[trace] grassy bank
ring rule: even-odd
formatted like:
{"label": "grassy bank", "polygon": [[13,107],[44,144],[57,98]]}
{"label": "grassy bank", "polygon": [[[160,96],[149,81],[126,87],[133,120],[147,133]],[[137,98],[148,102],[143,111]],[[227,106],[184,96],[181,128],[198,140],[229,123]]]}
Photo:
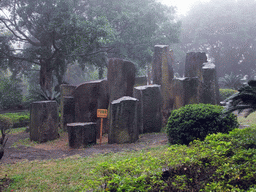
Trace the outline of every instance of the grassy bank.
{"label": "grassy bank", "polygon": [[[0,178],[11,178],[12,181],[6,191],[107,191],[159,191],[168,189],[172,191],[178,190],[183,191],[201,190],[204,191],[256,191],[256,139],[256,129],[252,120],[245,123],[252,126],[242,130],[237,129],[228,134],[214,134],[207,137],[205,141],[196,141],[188,147],[184,145],[174,145],[170,146],[166,145],[145,150],[116,153],[97,154],[86,157],[74,156],[70,158],[55,160],[25,162],[13,164],[1,164],[0,174]],[[243,117],[239,117],[239,122],[244,121]],[[251,118],[256,115],[251,114]]]}

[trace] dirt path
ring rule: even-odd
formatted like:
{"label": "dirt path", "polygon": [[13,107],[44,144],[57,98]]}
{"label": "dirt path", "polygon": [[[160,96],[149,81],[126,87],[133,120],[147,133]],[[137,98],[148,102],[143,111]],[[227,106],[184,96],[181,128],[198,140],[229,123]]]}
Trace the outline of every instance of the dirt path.
{"label": "dirt path", "polygon": [[59,139],[52,141],[40,144],[35,144],[29,147],[21,145],[15,147],[12,145],[20,140],[29,139],[29,133],[21,132],[21,133],[9,135],[8,141],[5,147],[5,152],[3,157],[0,161],[0,163],[14,163],[26,160],[32,161],[33,160],[42,160],[63,158],[75,155],[86,156],[97,153],[102,153],[117,152],[131,150],[137,150],[144,149],[160,145],[164,145],[167,144],[167,138],[166,134],[162,133],[157,133],[146,134],[140,135],[139,139],[136,143],[126,144],[107,144],[107,135],[104,136],[101,145],[98,144],[100,140],[97,140],[97,144],[86,148],[77,149],[73,149],[69,148],[68,143],[68,137],[67,133],[63,133]]}

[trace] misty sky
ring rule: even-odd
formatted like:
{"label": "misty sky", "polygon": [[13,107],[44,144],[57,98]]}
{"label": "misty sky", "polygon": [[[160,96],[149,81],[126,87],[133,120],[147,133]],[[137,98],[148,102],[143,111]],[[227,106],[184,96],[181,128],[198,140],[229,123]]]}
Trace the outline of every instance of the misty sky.
{"label": "misty sky", "polygon": [[182,15],[186,14],[186,13],[190,8],[190,6],[195,2],[197,1],[206,2],[210,0],[160,0],[158,1],[169,6],[171,6],[172,5],[177,7],[177,10],[178,14],[184,14]]}

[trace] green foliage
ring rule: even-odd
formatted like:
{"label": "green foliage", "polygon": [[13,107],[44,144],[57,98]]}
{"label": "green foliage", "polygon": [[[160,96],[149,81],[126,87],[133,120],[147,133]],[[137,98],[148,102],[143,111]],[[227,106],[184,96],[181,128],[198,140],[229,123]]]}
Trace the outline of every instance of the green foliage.
{"label": "green foliage", "polygon": [[89,14],[91,17],[98,16],[104,16],[109,22],[114,34],[111,42],[107,43],[107,46],[111,48],[108,55],[111,57],[116,57],[130,60],[142,67],[151,62],[155,44],[170,44],[177,43],[179,39],[181,24],[175,17],[175,8],[165,6],[154,0],[142,0],[138,1],[130,0],[121,0],[123,1],[115,0],[89,0]]}
{"label": "green foliage", "polygon": [[[117,160],[109,158],[104,162],[98,164],[91,174],[96,174],[101,173],[101,177],[95,177],[95,180],[86,181],[88,187],[88,182],[92,186],[93,191],[184,191],[242,191],[253,190],[256,185],[256,167],[255,163],[256,151],[256,127],[242,129],[235,129],[228,133],[220,133],[208,135],[204,141],[196,140],[188,147],[184,145],[173,145],[167,148],[159,148],[153,149],[149,152],[141,152],[133,153],[126,158]],[[114,155],[108,154],[112,157]]]}
{"label": "green foliage", "polygon": [[6,116],[2,115],[0,115],[0,124],[1,130],[4,129],[2,130],[6,130],[12,127],[13,125],[12,119]]}
{"label": "green foliage", "polygon": [[240,113],[244,110],[246,110],[245,117],[252,113],[256,110],[256,81],[254,80],[252,80],[247,83],[249,84],[244,86],[238,90],[239,92],[233,95],[226,100],[226,102],[230,103],[226,106],[225,114],[228,114],[234,111],[238,110],[238,113]]}
{"label": "green foliage", "polygon": [[241,82],[242,76],[243,75],[235,75],[232,71],[229,76],[229,74],[225,74],[225,76],[219,78],[219,82],[220,86],[227,88],[232,89],[238,90],[242,85],[242,80]]}
{"label": "green foliage", "polygon": [[27,126],[30,120],[30,116],[29,112],[21,112],[17,113],[5,113],[0,116],[10,118],[13,123],[13,126],[11,127],[16,128],[26,126]]}
{"label": "green foliage", "polygon": [[168,121],[166,129],[169,141],[172,144],[184,144],[188,145],[192,141],[195,139],[199,139],[202,140],[209,134],[220,132],[227,133],[233,129],[238,127],[237,117],[233,114],[229,114],[229,115],[222,118],[222,113],[223,107],[215,105],[207,104],[191,104],[172,111]]}
{"label": "green foliage", "polygon": [[[11,41],[14,43],[24,43],[19,51],[21,53],[17,54],[15,49],[13,49],[8,52],[5,49],[5,58],[14,60],[15,68],[20,72],[26,71],[36,65],[40,66],[40,85],[44,91],[51,91],[53,76],[57,78],[59,84],[61,84],[63,80],[63,76],[67,68],[67,64],[77,60],[81,63],[89,62],[95,55],[95,58],[104,57],[98,54],[105,52],[105,48],[102,48],[112,35],[108,21],[102,16],[89,17],[86,10],[88,6],[83,4],[87,2],[68,0],[63,1],[55,0],[31,0],[17,1],[7,0],[5,1],[0,1],[0,6],[3,12],[7,10],[13,14],[2,14],[0,17],[0,23],[4,24],[5,27],[11,29],[12,37]],[[85,8],[85,10],[81,10],[79,9]]]}
{"label": "green foliage", "polygon": [[1,78],[0,81],[0,106],[3,110],[4,109],[14,108],[22,104],[22,90],[21,90],[19,82],[17,80],[13,80],[8,78]]}
{"label": "green foliage", "polygon": [[0,115],[0,127],[1,135],[0,142],[0,146],[3,146],[4,148],[6,141],[7,141],[5,137],[6,137],[6,135],[9,131],[9,130],[13,125],[13,123],[11,119],[2,115]]}
{"label": "green foliage", "polygon": [[220,96],[220,100],[223,101],[234,94],[238,92],[237,90],[229,89],[219,89]]}
{"label": "green foliage", "polygon": [[31,102],[38,101],[51,100],[55,100],[59,105],[60,103],[60,91],[55,91],[53,87],[50,92],[47,90],[44,91],[40,86],[36,86],[34,87],[29,89],[29,93],[27,97],[26,96],[27,101],[31,103]]}

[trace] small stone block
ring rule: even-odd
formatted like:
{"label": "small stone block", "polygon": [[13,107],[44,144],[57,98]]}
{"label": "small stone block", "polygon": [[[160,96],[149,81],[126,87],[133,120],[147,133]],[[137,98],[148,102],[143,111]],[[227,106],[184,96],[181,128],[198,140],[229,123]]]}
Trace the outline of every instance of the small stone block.
{"label": "small stone block", "polygon": [[69,145],[72,149],[73,148],[85,147],[92,144],[96,144],[96,123],[92,122],[89,122],[85,123],[71,123],[67,124],[68,135]]}

